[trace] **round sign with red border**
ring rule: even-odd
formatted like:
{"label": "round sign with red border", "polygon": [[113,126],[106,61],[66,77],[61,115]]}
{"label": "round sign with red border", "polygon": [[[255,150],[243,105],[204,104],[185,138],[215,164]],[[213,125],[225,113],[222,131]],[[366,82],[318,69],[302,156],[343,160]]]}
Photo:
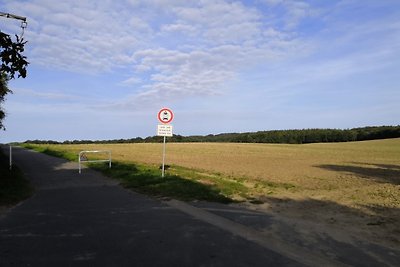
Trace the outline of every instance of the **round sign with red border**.
{"label": "round sign with red border", "polygon": [[168,108],[162,108],[158,113],[158,119],[161,123],[166,124],[170,123],[173,119],[174,116],[172,111]]}

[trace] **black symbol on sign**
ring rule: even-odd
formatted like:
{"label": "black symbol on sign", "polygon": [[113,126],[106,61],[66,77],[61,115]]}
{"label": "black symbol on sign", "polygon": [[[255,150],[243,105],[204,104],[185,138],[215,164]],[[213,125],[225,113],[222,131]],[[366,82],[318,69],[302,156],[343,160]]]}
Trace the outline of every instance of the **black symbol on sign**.
{"label": "black symbol on sign", "polygon": [[167,111],[164,111],[162,120],[167,121],[169,120],[169,115]]}

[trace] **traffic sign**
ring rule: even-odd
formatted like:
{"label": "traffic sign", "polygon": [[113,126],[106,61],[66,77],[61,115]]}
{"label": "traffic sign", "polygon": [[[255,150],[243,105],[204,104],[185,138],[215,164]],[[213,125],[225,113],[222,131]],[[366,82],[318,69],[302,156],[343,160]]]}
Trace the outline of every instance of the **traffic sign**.
{"label": "traffic sign", "polygon": [[170,123],[173,119],[174,116],[172,111],[168,108],[162,108],[158,113],[158,119],[161,123],[166,124]]}
{"label": "traffic sign", "polygon": [[172,137],[173,135],[173,127],[172,125],[168,125],[162,124],[164,125],[158,125],[157,130],[157,136],[163,136]]}
{"label": "traffic sign", "polygon": [[164,177],[165,169],[165,153],[166,141],[166,137],[172,137],[173,135],[172,129],[173,129],[172,125],[168,125],[173,119],[174,116],[172,111],[168,108],[163,108],[158,112],[157,116],[158,120],[162,123],[162,125],[158,125],[157,130],[157,135],[159,136],[163,136],[163,150],[162,171],[162,177]]}

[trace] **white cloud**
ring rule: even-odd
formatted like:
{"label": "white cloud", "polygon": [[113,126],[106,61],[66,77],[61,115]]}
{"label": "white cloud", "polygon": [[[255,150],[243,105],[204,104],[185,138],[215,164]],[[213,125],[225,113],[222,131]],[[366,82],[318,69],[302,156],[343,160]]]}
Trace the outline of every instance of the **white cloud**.
{"label": "white cloud", "polygon": [[[159,98],[167,98],[197,95],[216,95],[226,93],[227,86],[235,80],[240,72],[264,62],[275,59],[299,47],[291,35],[270,26],[264,25],[261,13],[254,8],[246,6],[239,2],[211,1],[190,2],[183,5],[171,5],[168,10],[169,20],[160,27],[159,34],[165,38],[179,38],[183,42],[176,45],[167,44],[163,47],[161,42],[158,47],[139,50],[132,55],[135,62],[135,72],[149,75],[148,83],[143,85],[139,93],[128,101],[141,103]],[[126,103],[126,98],[121,102]]]}
{"label": "white cloud", "polygon": [[[30,61],[47,67],[77,72],[96,73],[111,73],[117,70],[131,70],[131,77],[121,81],[119,85],[134,86],[135,90],[130,97],[125,97],[119,101],[122,105],[128,105],[127,101],[131,101],[130,106],[136,106],[154,99],[177,98],[198,95],[204,96],[224,94],[228,85],[237,78],[240,72],[299,50],[300,47],[292,34],[271,25],[259,10],[243,3],[218,0],[184,1],[113,1],[77,0],[58,3],[46,0],[32,0],[28,3],[14,2],[8,3],[7,8],[11,10],[19,10],[28,17],[28,21],[32,21],[27,36],[29,40],[28,51]],[[300,19],[305,15],[301,12],[308,7],[298,2],[289,1],[284,3],[293,14],[289,17]]]}
{"label": "white cloud", "polygon": [[188,7],[177,7],[174,10],[178,19],[190,25],[194,25],[198,30],[198,34],[209,44],[239,43],[257,37],[260,33],[260,24],[261,14],[255,9],[246,7],[239,2],[211,1],[199,1],[197,5]]}
{"label": "white cloud", "polygon": [[[131,76],[116,84],[132,89],[131,94],[105,100],[95,99],[91,108],[100,109],[105,108],[138,110],[144,106],[155,105],[163,101],[177,101],[195,96],[209,97],[228,93],[229,88],[238,78],[241,72],[305,49],[300,46],[294,35],[271,24],[259,10],[243,3],[218,0],[184,1],[130,1],[126,2],[82,0],[63,2],[61,6],[44,0],[33,0],[26,6],[17,2],[9,4],[9,8],[20,9],[22,13],[26,13],[32,23],[29,29],[30,61],[51,68],[55,68],[77,72],[102,73],[130,69]],[[287,3],[300,20],[303,6]]]}
{"label": "white cloud", "polygon": [[55,2],[40,0],[34,0],[28,3],[22,2],[7,2],[7,10],[16,10],[28,18],[28,28],[25,33],[28,41],[27,50],[30,61],[52,68],[57,68],[80,72],[92,72],[97,73],[111,70],[115,67],[126,64],[128,60],[123,59],[141,45],[148,32],[147,24],[134,16],[117,4],[107,1],[99,3],[95,1],[81,1]]}
{"label": "white cloud", "polygon": [[189,52],[185,52],[163,49],[139,51],[133,56],[138,63],[138,71],[148,71],[150,74],[150,83],[142,87],[143,91],[137,96],[137,101],[143,103],[146,99],[165,98],[171,98],[180,96],[203,95],[212,95],[225,93],[226,85],[235,80],[239,71],[275,56],[273,49],[249,47],[245,47],[230,45],[224,45],[202,50],[194,50]]}
{"label": "white cloud", "polygon": [[120,85],[125,86],[135,85],[138,84],[142,83],[142,80],[140,78],[136,77],[132,77],[130,78],[129,78],[121,82]]}
{"label": "white cloud", "polygon": [[190,25],[182,23],[176,23],[174,24],[167,24],[162,26],[161,29],[161,33],[166,32],[180,32],[186,34],[192,35],[196,32],[196,28]]}
{"label": "white cloud", "polygon": [[274,15],[275,17],[273,21],[278,22],[283,22],[285,30],[294,30],[304,18],[310,17],[314,17],[320,14],[319,9],[312,6],[306,1],[296,0],[263,0],[261,1],[272,8],[283,8],[283,11],[279,10]]}
{"label": "white cloud", "polygon": [[25,89],[18,88],[12,90],[17,93],[21,97],[27,97],[40,99],[55,100],[69,101],[70,100],[76,100],[80,97],[78,97],[74,95],[68,94],[61,92],[53,92],[55,91],[49,92],[39,92],[35,90],[29,89]]}

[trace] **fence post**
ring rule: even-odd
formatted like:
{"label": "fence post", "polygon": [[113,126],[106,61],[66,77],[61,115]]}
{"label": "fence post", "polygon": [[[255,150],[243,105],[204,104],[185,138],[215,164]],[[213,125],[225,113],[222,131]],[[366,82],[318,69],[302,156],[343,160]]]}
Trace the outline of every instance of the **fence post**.
{"label": "fence post", "polygon": [[109,151],[109,168],[111,169],[112,162],[111,151]]}
{"label": "fence post", "polygon": [[79,168],[78,166],[79,170],[79,174],[81,174],[81,153],[82,153],[81,151],[78,155]]}

